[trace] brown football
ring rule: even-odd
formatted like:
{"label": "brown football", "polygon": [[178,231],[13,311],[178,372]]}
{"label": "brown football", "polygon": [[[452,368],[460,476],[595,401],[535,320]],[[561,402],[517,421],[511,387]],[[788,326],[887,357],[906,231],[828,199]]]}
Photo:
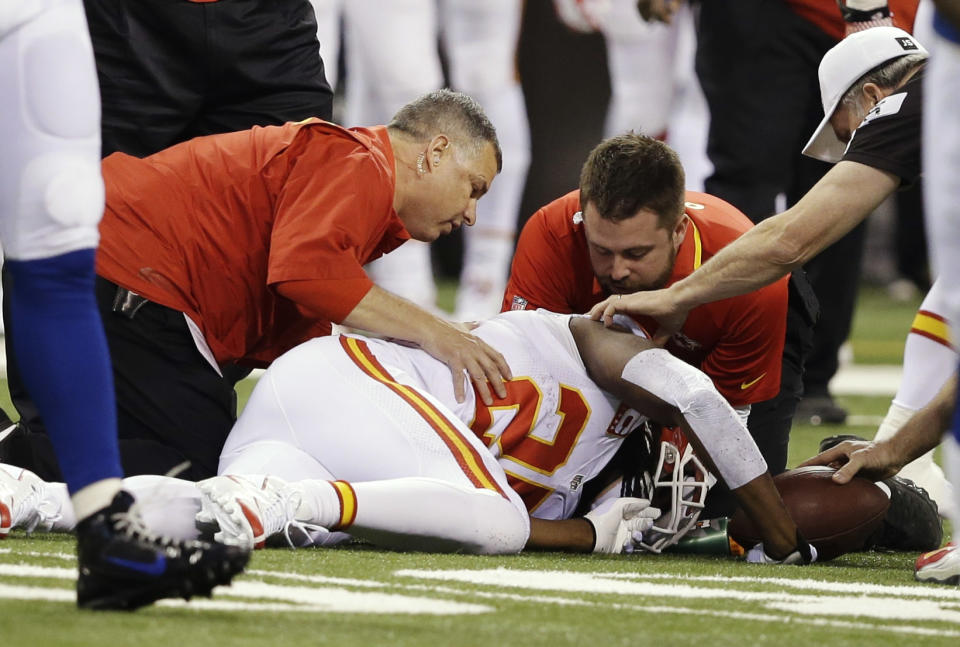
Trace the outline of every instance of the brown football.
{"label": "brown football", "polygon": [[[787,508],[804,537],[818,549],[818,561],[829,560],[842,554],[863,549],[867,538],[880,526],[890,504],[889,495],[875,483],[865,478],[856,477],[847,484],[839,485],[832,481],[833,467],[810,466],[787,471],[775,477],[774,481]],[[742,510],[737,510],[728,527],[730,536],[748,550],[761,539],[752,522]]]}

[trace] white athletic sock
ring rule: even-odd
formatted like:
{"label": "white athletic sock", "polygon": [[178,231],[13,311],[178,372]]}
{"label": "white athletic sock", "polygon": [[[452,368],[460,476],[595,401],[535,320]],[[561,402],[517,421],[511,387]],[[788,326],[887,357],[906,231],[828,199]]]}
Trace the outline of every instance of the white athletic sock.
{"label": "white athletic sock", "polygon": [[949,327],[943,313],[948,312],[944,284],[940,281],[936,281],[924,299],[913,321],[905,342],[902,380],[894,400],[896,404],[911,410],[919,410],[930,402],[950,376],[956,371],[958,355],[951,344]]}
{"label": "white athletic sock", "polygon": [[336,486],[330,480],[312,479],[306,479],[288,484],[290,488],[300,493],[301,499],[295,518],[300,521],[321,526],[328,529],[339,529],[346,521],[348,526],[352,518],[343,519],[343,497],[346,496],[348,506],[352,505],[356,510],[356,499],[346,481],[339,481]]}
{"label": "white athletic sock", "polygon": [[72,495],[71,500],[76,519],[81,520],[108,506],[122,486],[122,480],[118,478],[107,478],[86,486]]}
{"label": "white athletic sock", "polygon": [[903,375],[894,402],[907,409],[918,410],[927,404],[936,394],[956,369],[958,356],[952,348],[915,333],[911,332],[907,337],[904,349]]}

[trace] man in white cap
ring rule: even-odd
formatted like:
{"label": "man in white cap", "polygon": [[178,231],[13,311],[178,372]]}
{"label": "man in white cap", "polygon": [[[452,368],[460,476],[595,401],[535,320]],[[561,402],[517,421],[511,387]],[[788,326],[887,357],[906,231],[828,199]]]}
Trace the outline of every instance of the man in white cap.
{"label": "man in white cap", "polygon": [[718,253],[689,276],[666,289],[640,292],[630,295],[616,295],[592,308],[595,318],[608,317],[618,311],[655,316],[663,324],[656,337],[675,333],[691,308],[701,304],[741,294],[766,286],[808,261],[862,221],[893,191],[916,182],[920,175],[920,118],[922,97],[921,74],[928,53],[911,35],[894,27],[876,27],[849,36],[825,55],[819,70],[825,117],[803,151],[809,156],[838,163],[793,208],[765,220]]}
{"label": "man in white cap", "polygon": [[[764,221],[720,252],[693,274],[665,289],[612,298],[593,307],[593,317],[609,319],[615,312],[655,316],[663,326],[656,336],[673,334],[694,306],[761,288],[810,260],[866,218],[890,193],[918,182],[921,174],[921,122],[924,68],[929,52],[906,32],[892,27],[879,27],[852,34],[828,52],[820,64],[819,75],[825,116],[804,149],[804,154],[837,164],[792,208]],[[956,353],[952,346],[946,322],[945,288],[941,282],[926,296],[908,337],[904,380],[876,439],[890,438],[917,411],[930,404],[938,390],[956,370]],[[929,455],[906,473],[927,488],[944,513],[953,494]]]}

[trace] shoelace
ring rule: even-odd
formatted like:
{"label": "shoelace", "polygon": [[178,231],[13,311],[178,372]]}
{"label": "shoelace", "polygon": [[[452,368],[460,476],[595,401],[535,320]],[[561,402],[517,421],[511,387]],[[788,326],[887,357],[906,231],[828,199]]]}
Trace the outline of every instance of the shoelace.
{"label": "shoelace", "polygon": [[271,491],[259,490],[258,497],[267,505],[261,509],[261,520],[264,524],[264,532],[267,537],[279,532],[283,533],[284,539],[291,548],[296,548],[297,544],[291,536],[291,529],[297,530],[310,540],[309,546],[314,543],[312,533],[316,531],[327,530],[322,526],[301,521],[296,519],[296,513],[302,501],[302,493],[290,488],[278,488]]}
{"label": "shoelace", "polygon": [[291,548],[295,548],[299,547],[290,536],[290,529],[294,528],[304,535],[310,542],[303,546],[309,546],[315,544],[313,533],[318,531],[329,532],[326,528],[320,525],[306,522],[302,522],[295,519],[291,519],[283,527],[284,536],[287,543]]}

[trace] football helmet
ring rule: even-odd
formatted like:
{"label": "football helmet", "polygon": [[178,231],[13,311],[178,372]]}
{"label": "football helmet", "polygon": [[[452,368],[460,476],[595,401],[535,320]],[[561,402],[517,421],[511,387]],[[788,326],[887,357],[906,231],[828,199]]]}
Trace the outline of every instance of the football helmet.
{"label": "football helmet", "polygon": [[631,476],[625,475],[620,495],[650,499],[652,505],[663,511],[650,530],[645,533],[639,547],[650,552],[658,553],[675,544],[695,526],[704,508],[708,491],[717,481],[696,455],[681,430],[648,423],[636,433],[644,436],[642,444],[647,446],[640,451],[640,469]]}

